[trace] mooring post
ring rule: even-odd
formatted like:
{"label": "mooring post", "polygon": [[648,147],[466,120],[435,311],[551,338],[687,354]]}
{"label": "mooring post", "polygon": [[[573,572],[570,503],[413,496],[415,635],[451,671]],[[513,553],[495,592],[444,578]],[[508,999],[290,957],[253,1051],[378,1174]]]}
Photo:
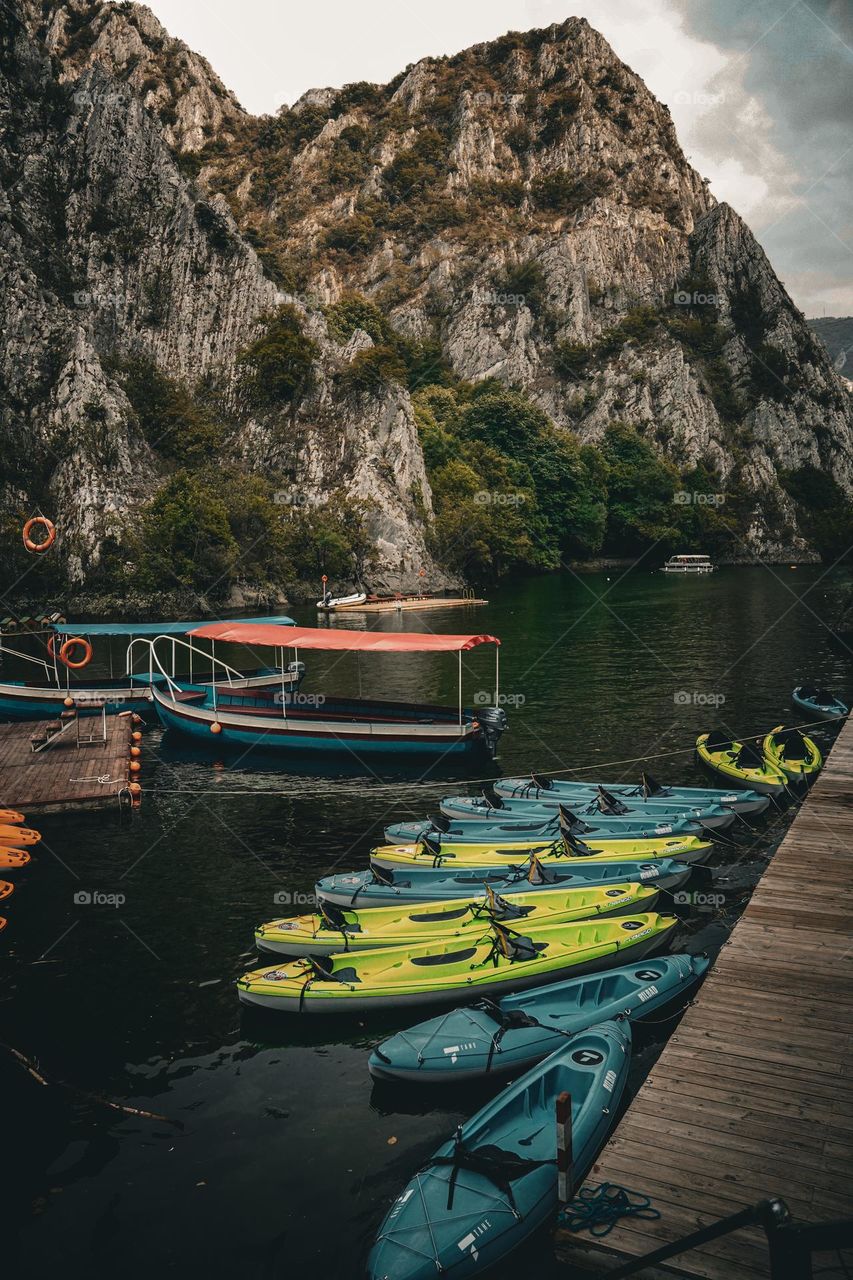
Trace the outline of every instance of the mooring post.
{"label": "mooring post", "polygon": [[571,1094],[567,1092],[561,1092],[556,1099],[558,1195],[558,1199],[561,1204],[566,1204],[572,1199],[573,1189],[573,1151]]}

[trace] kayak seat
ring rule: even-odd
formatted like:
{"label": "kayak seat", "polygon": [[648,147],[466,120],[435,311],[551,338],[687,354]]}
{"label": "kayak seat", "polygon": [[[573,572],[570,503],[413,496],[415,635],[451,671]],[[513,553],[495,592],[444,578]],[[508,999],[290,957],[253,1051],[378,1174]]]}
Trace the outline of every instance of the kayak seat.
{"label": "kayak seat", "polygon": [[509,958],[513,961],[521,961],[534,958],[537,955],[547,950],[549,944],[543,941],[535,942],[530,938],[525,936],[520,936],[512,940],[514,944],[514,949],[513,953]]}
{"label": "kayak seat", "polygon": [[457,952],[436,954],[410,958],[412,964],[421,967],[431,967],[465,961],[475,956],[477,951],[477,947],[471,947]]}
{"label": "kayak seat", "polygon": [[776,741],[780,744],[781,754],[787,760],[808,760],[808,749],[806,745],[806,740],[800,732],[792,728],[776,735]]}
{"label": "kayak seat", "polygon": [[[324,968],[318,961],[314,966],[312,981],[323,981],[353,983],[361,981],[354,967],[349,967],[333,970]],[[319,960],[328,960],[328,957],[320,957]]]}
{"label": "kayak seat", "polygon": [[706,748],[714,751],[731,750],[734,745],[733,740],[727,737],[720,730],[712,730],[707,736],[705,744]]}
{"label": "kayak seat", "polygon": [[737,754],[736,763],[739,768],[764,768],[765,762],[763,757],[751,744],[743,744]]}
{"label": "kayak seat", "polygon": [[513,903],[503,902],[503,909],[493,913],[495,918],[500,920],[511,919],[520,919],[535,911],[534,905],[517,905]]}

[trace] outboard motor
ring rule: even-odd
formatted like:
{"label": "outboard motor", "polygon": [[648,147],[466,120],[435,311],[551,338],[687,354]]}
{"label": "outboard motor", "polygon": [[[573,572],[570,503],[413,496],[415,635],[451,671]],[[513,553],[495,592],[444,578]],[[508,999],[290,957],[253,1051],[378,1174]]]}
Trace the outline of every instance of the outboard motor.
{"label": "outboard motor", "polygon": [[296,676],[293,686],[294,689],[298,689],[302,682],[306,671],[305,663],[298,661],[292,661],[287,664],[286,673]]}
{"label": "outboard motor", "polygon": [[503,708],[486,706],[477,709],[476,718],[482,729],[485,743],[492,759],[496,758],[499,740],[508,725],[507,717]]}

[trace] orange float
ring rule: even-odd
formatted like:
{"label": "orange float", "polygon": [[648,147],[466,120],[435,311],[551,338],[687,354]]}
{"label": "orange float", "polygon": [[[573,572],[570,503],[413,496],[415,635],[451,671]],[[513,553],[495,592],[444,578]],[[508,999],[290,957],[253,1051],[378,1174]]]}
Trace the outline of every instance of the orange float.
{"label": "orange float", "polygon": [[218,734],[222,732],[222,728],[221,724],[217,722],[213,722],[210,726],[210,731],[214,734]]}
{"label": "orange float", "polygon": [[[82,637],[72,637],[65,641],[60,648],[59,657],[67,668],[75,670],[84,668],[91,660],[93,653],[91,644]],[[82,647],[83,653],[82,657],[76,660],[70,657],[76,647]]]}
{"label": "orange float", "polygon": [[0,880],[0,900],[8,898],[14,891],[14,886],[10,881]]}
{"label": "orange float", "polygon": [[17,849],[6,847],[0,847],[0,869],[7,870],[11,870],[18,869],[28,864],[31,860],[31,855],[24,850]]}
{"label": "orange float", "polygon": [[[56,537],[55,525],[47,518],[42,516],[36,516],[28,520],[23,527],[22,535],[23,543],[27,551],[34,554],[39,554],[48,550],[54,544]],[[31,535],[36,527],[43,529],[45,536],[41,542],[34,541]]]}
{"label": "orange float", "polygon": [[40,833],[30,828],[23,826],[0,824],[0,846],[15,846],[20,845],[27,846],[37,844],[41,839]]}

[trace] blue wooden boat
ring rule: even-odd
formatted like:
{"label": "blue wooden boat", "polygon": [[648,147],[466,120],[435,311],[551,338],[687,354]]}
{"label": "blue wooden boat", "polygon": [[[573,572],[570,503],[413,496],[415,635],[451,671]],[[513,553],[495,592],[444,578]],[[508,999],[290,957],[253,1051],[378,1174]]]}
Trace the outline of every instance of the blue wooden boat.
{"label": "blue wooden boat", "polygon": [[766,811],[769,806],[769,798],[756,792],[662,784],[645,771],[639,785],[602,781],[554,779],[534,773],[525,777],[500,778],[493,785],[496,795],[504,800],[525,799],[551,803],[560,802],[570,805],[595,801],[601,788],[630,806],[635,800],[668,801],[700,807],[718,805],[732,809],[743,816],[756,816]]}
{"label": "blue wooden boat", "polygon": [[367,1065],[374,1078],[423,1083],[447,1083],[527,1069],[560,1047],[567,1037],[604,1021],[626,1017],[633,1022],[655,1014],[674,1000],[680,999],[704,976],[710,962],[706,957],[683,954],[638,961],[600,974],[591,974],[505,996],[496,1002],[484,1000],[428,1020],[390,1037],[372,1051]]}
{"label": "blue wooden boat", "polygon": [[[131,710],[143,715],[151,710],[151,686],[167,684],[166,670],[155,670],[150,658],[151,646],[161,639],[169,650],[171,674],[175,675],[179,651],[185,659],[185,665],[198,685],[206,686],[217,680],[233,688],[247,689],[286,685],[289,690],[297,691],[304,669],[295,665],[285,672],[271,666],[239,671],[185,640],[187,635],[200,624],[196,621],[155,623],[54,623],[49,629],[49,640],[44,659],[4,644],[6,655],[39,668],[39,679],[16,679],[0,681],[0,717],[19,720],[58,718],[70,697],[79,715],[114,713]],[[118,638],[124,645],[122,659],[123,675],[98,678],[85,671],[71,669],[62,662],[59,655],[62,644],[78,637],[90,647],[93,640]],[[284,616],[256,621],[292,627],[292,620]],[[145,662],[142,670],[133,671],[139,647],[143,647]],[[112,667],[113,652],[110,644],[107,662]]]}
{"label": "blue wooden boat", "polygon": [[462,1278],[483,1273],[551,1221],[558,1207],[555,1106],[560,1093],[570,1094],[574,1180],[577,1185],[591,1168],[615,1120],[628,1075],[631,1041],[630,1025],[610,1021],[580,1033],[508,1087],[456,1131],[456,1136],[441,1147],[389,1208],[367,1260],[369,1280],[434,1280],[439,1274]]}
{"label": "blue wooden boat", "polygon": [[811,685],[796,686],[792,693],[792,702],[796,708],[807,713],[815,719],[834,719],[846,717],[850,709],[838,698],[826,689]]}
{"label": "blue wooden boat", "polygon": [[424,903],[467,898],[488,885],[503,898],[535,888],[604,887],[624,882],[648,883],[672,891],[686,883],[692,873],[692,867],[672,859],[637,861],[594,862],[586,860],[563,864],[542,864],[534,854],[516,864],[492,869],[451,870],[446,867],[416,867],[390,870],[373,867],[366,870],[336,873],[320,879],[315,886],[316,897],[341,907],[394,905],[402,903]]}
{"label": "blue wooden boat", "polygon": [[153,703],[165,728],[221,748],[229,746],[343,755],[351,763],[365,757],[405,755],[451,757],[479,750],[494,754],[507,722],[504,711],[496,704],[469,710],[462,705],[462,653],[486,643],[500,645],[494,636],[347,630],[335,628],[285,628],[236,622],[199,627],[190,633],[193,637],[277,649],[282,655],[287,647],[297,656],[304,650],[383,653],[452,652],[458,657],[459,693],[457,707],[328,697],[290,696],[286,691],[229,689],[217,684],[203,688],[179,684],[168,678],[165,687],[152,687]]}

